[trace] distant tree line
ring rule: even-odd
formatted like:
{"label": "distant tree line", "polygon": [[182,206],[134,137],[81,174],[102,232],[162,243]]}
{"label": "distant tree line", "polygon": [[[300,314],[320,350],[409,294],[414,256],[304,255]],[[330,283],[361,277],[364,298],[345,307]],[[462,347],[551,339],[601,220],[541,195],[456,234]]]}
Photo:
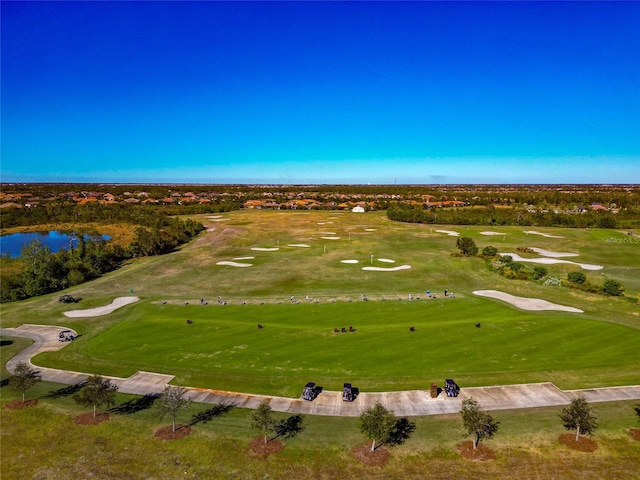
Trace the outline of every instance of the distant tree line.
{"label": "distant tree line", "polygon": [[[97,235],[89,236],[77,235],[77,246],[54,253],[40,242],[36,240],[24,246],[17,262],[18,268],[3,269],[0,285],[0,302],[20,300],[61,290],[96,278],[121,266],[123,261],[136,257],[158,255],[170,252],[180,245],[186,243],[204,229],[203,225],[190,219],[184,221],[166,216],[155,215],[137,218],[144,223],[136,228],[133,241],[126,247],[110,244]],[[57,217],[49,221],[61,221]]]}
{"label": "distant tree line", "polygon": [[472,208],[466,207],[458,208],[454,207],[446,208],[427,208],[422,205],[413,205],[396,202],[389,205],[387,215],[389,219],[402,222],[429,224],[467,225],[508,226],[523,226],[585,228],[591,227],[606,228],[619,228],[623,222],[628,228],[634,225],[640,225],[640,213],[628,212],[615,215],[608,212],[587,211],[583,213],[569,214],[546,212],[539,212],[531,213],[523,209],[509,208]]}

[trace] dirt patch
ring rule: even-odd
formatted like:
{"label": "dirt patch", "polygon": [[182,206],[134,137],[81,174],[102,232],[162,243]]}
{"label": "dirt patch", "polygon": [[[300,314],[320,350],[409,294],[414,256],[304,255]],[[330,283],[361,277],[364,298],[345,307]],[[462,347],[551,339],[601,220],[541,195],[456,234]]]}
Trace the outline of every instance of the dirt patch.
{"label": "dirt patch", "polygon": [[172,425],[163,426],[157,429],[154,434],[155,437],[164,440],[173,440],[182,438],[186,437],[190,435],[192,430],[190,426],[183,425],[177,424],[174,432]]}
{"label": "dirt patch", "polygon": [[73,418],[74,423],[81,425],[95,425],[109,420],[109,413],[97,413],[95,417],[93,416],[93,412],[87,412],[77,416]]}
{"label": "dirt patch", "polygon": [[278,440],[272,440],[266,443],[264,441],[264,437],[261,436],[253,439],[249,444],[249,451],[253,454],[261,456],[266,458],[270,455],[278,453],[284,449],[285,447],[284,443]]}
{"label": "dirt patch", "polygon": [[475,450],[474,450],[472,441],[465,441],[459,445],[457,450],[465,459],[475,461],[487,461],[495,459],[495,454],[493,450],[480,442]]}
{"label": "dirt patch", "polygon": [[23,402],[22,400],[15,400],[11,401],[6,404],[6,408],[9,409],[17,410],[26,408],[31,407],[37,405],[38,401],[37,399],[28,399]]}
{"label": "dirt patch", "polygon": [[640,429],[638,428],[631,428],[629,431],[630,434],[633,439],[637,441],[640,441]]}
{"label": "dirt patch", "polygon": [[352,451],[353,455],[362,463],[366,465],[381,467],[386,465],[390,458],[390,454],[389,450],[383,447],[379,447],[372,451],[370,442],[356,447]]}
{"label": "dirt patch", "polygon": [[566,433],[559,436],[560,443],[574,450],[590,453],[595,451],[598,447],[597,443],[593,440],[588,438],[582,437],[576,442],[575,438],[575,434],[570,433]]}

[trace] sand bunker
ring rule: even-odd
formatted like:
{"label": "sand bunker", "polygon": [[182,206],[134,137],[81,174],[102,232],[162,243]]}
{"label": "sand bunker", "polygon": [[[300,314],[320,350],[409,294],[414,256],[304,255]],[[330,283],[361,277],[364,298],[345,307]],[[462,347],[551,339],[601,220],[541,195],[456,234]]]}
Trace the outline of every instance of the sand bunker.
{"label": "sand bunker", "polygon": [[576,253],[564,252],[557,252],[549,251],[544,249],[533,247],[530,249],[541,255],[548,257],[558,258],[563,257],[571,257],[578,256],[578,254]]}
{"label": "sand bunker", "polygon": [[524,231],[525,234],[528,234],[539,235],[550,238],[564,238],[563,236],[559,236],[543,233],[536,231]]}
{"label": "sand bunker", "polygon": [[357,260],[349,259],[347,260],[341,260],[341,263],[350,264],[356,264],[360,262]]}
{"label": "sand bunker", "polygon": [[341,238],[339,237],[334,237],[325,236],[321,237],[322,239],[331,240],[338,240]]}
{"label": "sand bunker", "polygon": [[279,247],[266,248],[262,247],[252,247],[251,250],[258,251],[278,251],[279,249]]}
{"label": "sand bunker", "polygon": [[506,235],[506,233],[504,233],[490,231],[484,231],[479,233],[482,235],[491,236],[503,235],[502,236]]}
{"label": "sand bunker", "polygon": [[365,229],[365,231],[369,232],[373,232],[378,230],[373,228],[372,228],[369,228]]}
{"label": "sand bunker", "polygon": [[504,301],[519,308],[524,310],[535,311],[551,310],[562,311],[577,313],[583,313],[582,310],[575,308],[552,303],[545,300],[533,298],[520,297],[494,290],[481,290],[472,292],[476,295],[497,299]]}
{"label": "sand bunker", "polygon": [[292,247],[297,247],[306,248],[310,248],[310,245],[304,244],[290,244],[287,246]]}
{"label": "sand bunker", "polygon": [[322,232],[318,232],[318,234],[325,235],[329,235],[331,236],[336,235],[336,232],[332,232],[324,231]]}
{"label": "sand bunker", "polygon": [[245,257],[238,257],[232,259],[234,260],[251,260],[256,258],[253,256],[247,256]]}
{"label": "sand bunker", "polygon": [[526,258],[522,257],[515,253],[504,253],[500,255],[507,255],[512,257],[513,261],[520,262],[529,263],[552,264],[556,264],[560,263],[571,264],[579,266],[583,269],[588,270],[599,270],[603,269],[603,265],[586,264],[574,262],[566,260],[561,260],[553,258],[541,257],[543,258]]}
{"label": "sand bunker", "polygon": [[334,222],[330,221],[325,221],[327,222],[317,222],[317,225],[320,225],[331,224]]}
{"label": "sand bunker", "polygon": [[371,271],[378,271],[389,272],[409,269],[412,267],[409,265],[402,265],[400,266],[387,268],[379,267],[363,267],[362,270]]}
{"label": "sand bunker", "polygon": [[139,301],[139,297],[133,296],[127,297],[120,297],[113,300],[110,304],[100,307],[82,310],[76,310],[64,312],[64,315],[68,317],[92,317],[106,315],[111,313],[121,307]]}
{"label": "sand bunker", "polygon": [[395,260],[383,258],[378,258],[377,260],[381,262],[388,263],[395,263]]}
{"label": "sand bunker", "polygon": [[460,235],[458,232],[446,230],[434,230],[439,233],[444,233],[450,236],[458,236]]}
{"label": "sand bunker", "polygon": [[222,261],[215,263],[218,265],[226,266],[239,267],[248,267],[252,266],[252,264],[246,263],[241,263],[230,261]]}

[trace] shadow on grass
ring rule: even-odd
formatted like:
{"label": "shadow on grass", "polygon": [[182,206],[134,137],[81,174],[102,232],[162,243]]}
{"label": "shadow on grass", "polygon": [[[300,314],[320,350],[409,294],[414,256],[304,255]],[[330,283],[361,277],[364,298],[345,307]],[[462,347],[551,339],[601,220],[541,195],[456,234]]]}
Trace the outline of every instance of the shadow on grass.
{"label": "shadow on grass", "polygon": [[81,382],[74,385],[70,385],[50,392],[42,398],[50,398],[54,399],[71,396],[77,393],[81,389],[82,389],[86,382]]}
{"label": "shadow on grass", "polygon": [[286,439],[293,438],[304,429],[302,424],[303,420],[303,415],[294,415],[287,418],[276,423],[275,428],[276,436],[271,440],[275,440],[277,438],[282,437]]}
{"label": "shadow on grass", "polygon": [[191,420],[188,425],[191,426],[195,425],[199,423],[206,423],[231,411],[234,407],[234,405],[215,405],[211,408],[193,415]]}
{"label": "shadow on grass", "polygon": [[0,388],[4,387],[8,385],[9,385],[9,378],[4,379],[0,380]]}
{"label": "shadow on grass", "polygon": [[13,341],[9,340],[0,340],[0,347],[4,346],[8,346],[13,344]]}
{"label": "shadow on grass", "polygon": [[133,414],[150,408],[154,403],[159,396],[160,395],[154,394],[149,394],[141,397],[135,398],[126,402],[122,404],[111,408],[107,411],[114,413],[126,415]]}
{"label": "shadow on grass", "polygon": [[395,446],[403,444],[410,436],[415,430],[416,426],[414,422],[409,421],[406,417],[402,417],[397,420],[395,425],[391,433],[388,438],[384,443],[390,446]]}

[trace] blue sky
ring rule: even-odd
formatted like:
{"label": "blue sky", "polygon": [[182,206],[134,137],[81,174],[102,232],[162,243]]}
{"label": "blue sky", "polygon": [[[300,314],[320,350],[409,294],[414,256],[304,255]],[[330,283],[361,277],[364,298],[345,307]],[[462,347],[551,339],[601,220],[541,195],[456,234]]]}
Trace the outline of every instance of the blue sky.
{"label": "blue sky", "polygon": [[623,2],[7,2],[2,2],[1,181],[233,183],[399,183],[640,183],[640,2]]}

